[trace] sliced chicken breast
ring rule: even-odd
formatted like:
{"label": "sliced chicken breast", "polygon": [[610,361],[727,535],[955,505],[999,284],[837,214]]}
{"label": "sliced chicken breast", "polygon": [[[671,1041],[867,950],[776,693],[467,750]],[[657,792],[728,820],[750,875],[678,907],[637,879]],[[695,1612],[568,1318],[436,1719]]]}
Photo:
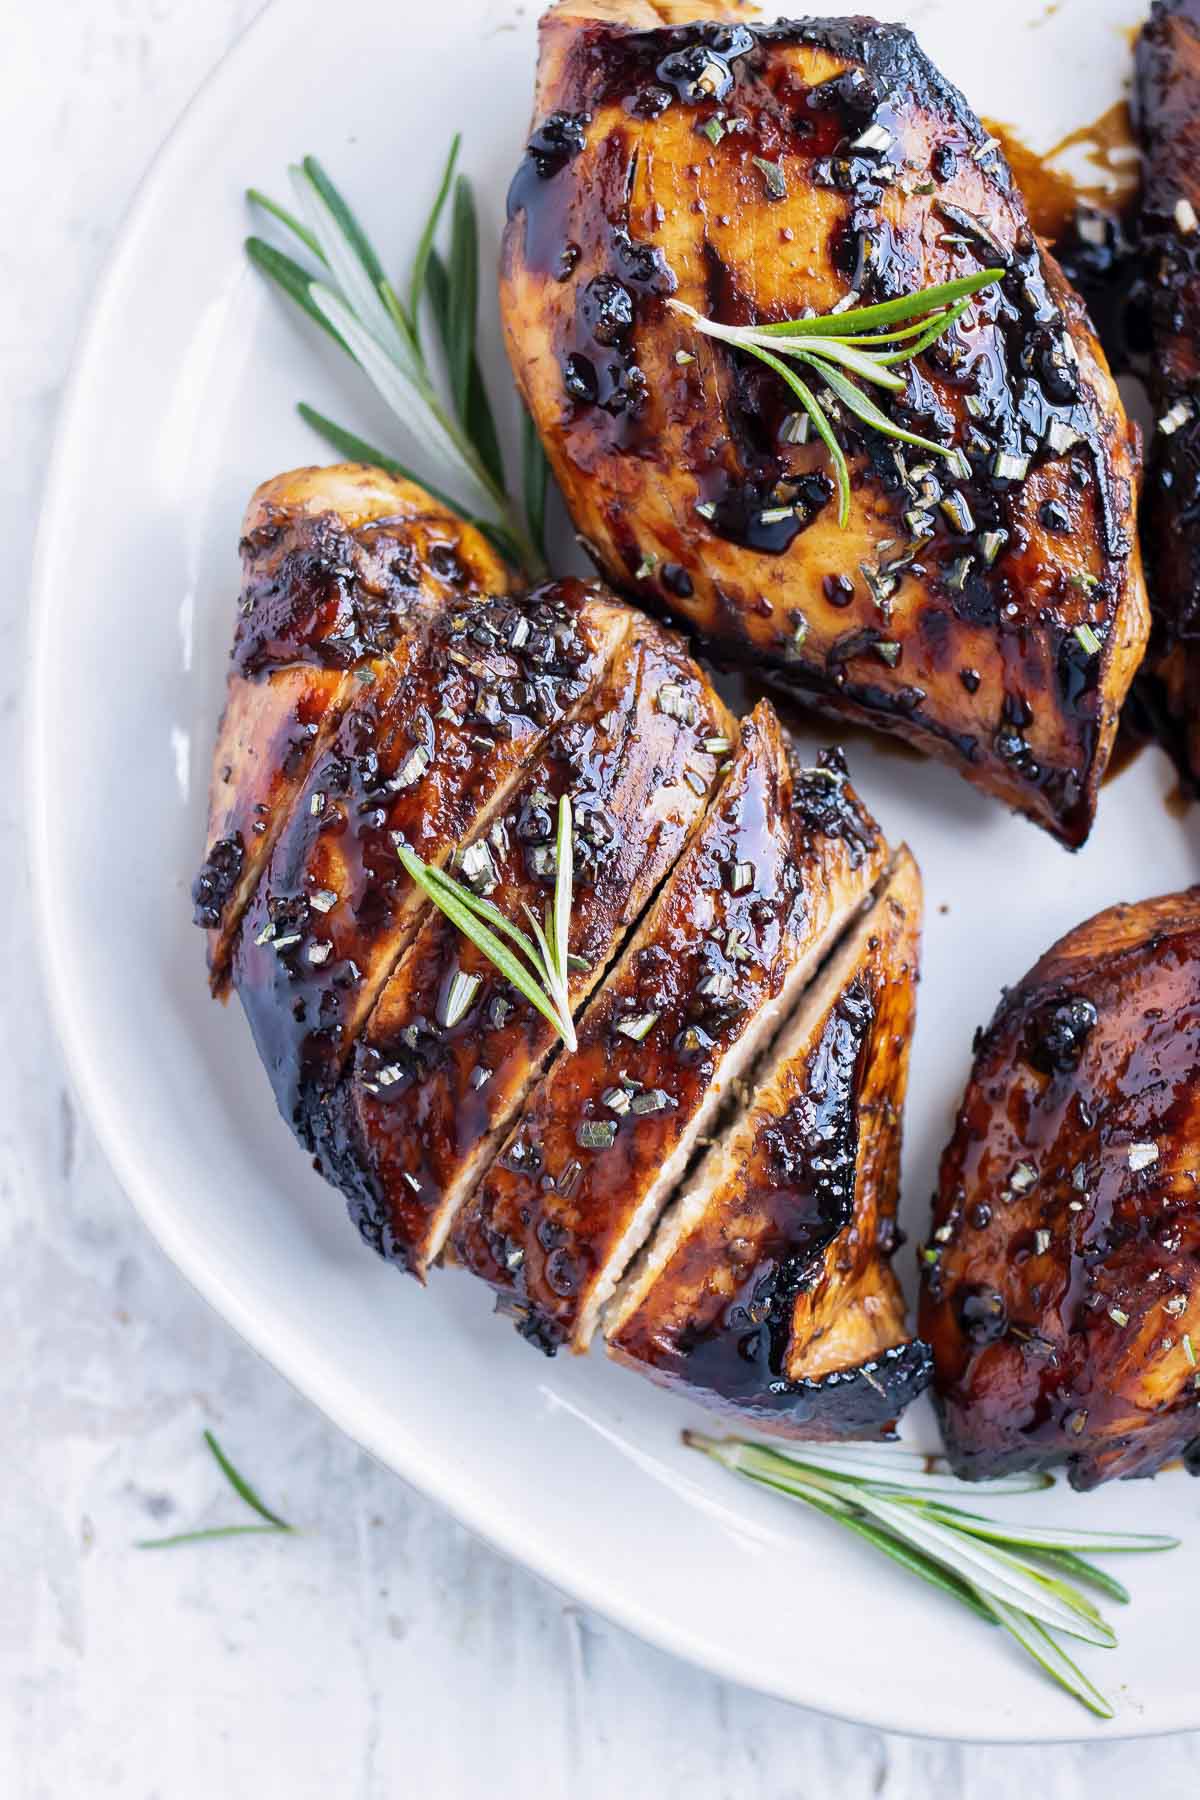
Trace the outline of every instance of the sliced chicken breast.
{"label": "sliced chicken breast", "polygon": [[899,1187],[900,1127],[915,1009],[921,911],[921,879],[909,852],[904,850],[799,1003],[765,1078],[729,1134],[705,1156],[607,1312],[606,1335],[612,1356],[703,1403],[751,1417],[760,1429],[809,1439],[884,1435],[930,1377],[930,1352],[907,1331],[903,1296],[890,1267]]}
{"label": "sliced chicken breast", "polygon": [[586,1351],[604,1305],[681,1179],[698,1141],[717,1129],[723,1108],[777,1035],[805,984],[887,864],[887,846],[845,779],[845,762],[834,752],[816,770],[792,771],[775,712],[764,702],[744,725],[739,750],[707,816],[617,966],[583,1015],[577,1052],[560,1056],[525,1105],[522,1117],[453,1234],[457,1257],[510,1298],[520,1331],[550,1354],[563,1342]]}
{"label": "sliced chicken breast", "polygon": [[[553,734],[488,829],[464,847],[454,871],[520,923],[526,905],[540,919],[555,883],[554,839],[560,795],[570,796],[574,825],[574,888],[569,945],[576,964],[569,982],[576,1011],[604,977],[625,935],[667,875],[704,810],[719,768],[736,740],[736,724],[676,637],[638,617],[609,670],[575,716]],[[350,1195],[352,1214],[370,1245],[421,1276],[438,1255],[459,1207],[478,1180],[520,1104],[559,1043],[552,1027],[445,917],[433,912],[385,985],[327,1115],[319,1149],[323,1169]]]}
{"label": "sliced chicken breast", "polygon": [[457,603],[465,593],[504,594],[509,587],[509,572],[484,538],[415,485],[356,464],[295,470],[262,484],[252,497],[244,520],[241,547],[244,574],[224,712],[213,762],[206,859],[193,887],[196,922],[207,930],[213,991],[227,990],[229,959],[239,923],[309,768],[370,679],[378,679],[398,640],[433,610]]}

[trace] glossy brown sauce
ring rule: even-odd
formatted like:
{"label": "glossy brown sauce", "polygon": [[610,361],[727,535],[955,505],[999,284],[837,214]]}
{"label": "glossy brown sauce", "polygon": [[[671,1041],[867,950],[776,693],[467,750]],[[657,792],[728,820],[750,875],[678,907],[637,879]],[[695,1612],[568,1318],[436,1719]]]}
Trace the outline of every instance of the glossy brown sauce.
{"label": "glossy brown sauce", "polygon": [[[1002,149],[1025,199],[1033,226],[1041,237],[1056,241],[1069,230],[1081,205],[1102,211],[1124,213],[1136,199],[1141,164],[1129,104],[1122,98],[1094,120],[1071,131],[1044,153],[1035,152],[1023,141],[1017,128],[1003,121],[985,120],[988,131],[1000,140]],[[1083,179],[1060,163],[1075,150],[1087,152],[1083,160],[1096,171],[1091,179]]]}

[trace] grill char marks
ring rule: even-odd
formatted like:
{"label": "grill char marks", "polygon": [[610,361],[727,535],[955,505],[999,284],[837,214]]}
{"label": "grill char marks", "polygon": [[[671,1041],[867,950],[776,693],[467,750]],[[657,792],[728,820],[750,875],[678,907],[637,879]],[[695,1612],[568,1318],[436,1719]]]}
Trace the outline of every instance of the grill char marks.
{"label": "grill char marks", "polygon": [[929,1350],[909,1339],[902,1294],[890,1267],[899,1183],[900,1120],[915,1011],[921,905],[920,874],[903,849],[870,907],[850,928],[815,985],[802,998],[766,1079],[724,1141],[708,1153],[609,1309],[606,1331],[610,1354],[654,1379],[753,1420],[760,1429],[808,1438],[882,1436],[929,1379]]}
{"label": "grill char marks", "polygon": [[241,547],[244,573],[226,704],[214,756],[206,860],[195,885],[196,922],[207,930],[212,984],[217,993],[227,989],[229,958],[238,925],[309,766],[365,687],[359,677],[375,677],[399,636],[414,629],[422,618],[465,592],[505,593],[509,579],[503,564],[478,532],[435,504],[423,490],[368,468],[348,466],[294,471],[261,485],[246,510]]}
{"label": "grill char marks", "polygon": [[1200,233],[1191,223],[1200,216],[1200,0],[1157,0],[1138,43],[1136,55],[1137,118],[1144,156],[1140,241],[1153,351],[1148,376],[1156,416],[1174,427],[1154,435],[1143,504],[1144,532],[1154,629],[1146,668],[1139,682],[1164,741],[1191,787],[1200,786],[1200,421]]}
{"label": "grill char marks", "polygon": [[1087,1489],[1110,1478],[1151,1475],[1200,1439],[1200,1203],[1194,1178],[1200,1131],[1200,888],[1102,913],[1063,938],[1004,999],[978,1044],[975,1065],[941,1169],[920,1313],[921,1331],[934,1350],[936,1386],[950,1453],[960,1473],[971,1478],[1066,1463],[1072,1485]]}
{"label": "grill char marks", "polygon": [[[1119,709],[1146,641],[1146,605],[1133,523],[1139,447],[1083,308],[1034,236],[1007,166],[958,92],[936,73],[907,31],[865,20],[746,25],[705,21],[672,28],[668,7],[565,0],[543,20],[535,141],[513,184],[502,262],[502,307],[510,357],[576,521],[612,579],[700,630],[724,658],[751,663],[810,704],[907,737],[1075,847],[1087,836]],[[823,446],[792,442],[784,429],[795,403],[777,376],[698,333],[665,303],[671,295],[733,324],[828,310],[855,290],[866,304],[928,287],[1002,262],[1006,277],[944,341],[911,365],[905,394],[889,401],[896,423],[965,452],[970,474],[844,419],[839,426],[854,471],[850,527],[839,531]]]}
{"label": "grill char marks", "polygon": [[[800,989],[886,863],[886,847],[849,789],[842,802],[857,815],[859,832],[812,826],[804,808],[793,806],[793,777],[775,713],[764,703],[746,723],[724,785],[633,941],[583,1017],[576,1054],[560,1056],[526,1105],[522,1119],[461,1218],[453,1239],[457,1257],[509,1297],[521,1332],[550,1353],[565,1341],[586,1350],[602,1307],[681,1177],[697,1140],[716,1124],[722,1100],[777,1033]],[[836,786],[846,779],[835,759],[825,775]]]}
{"label": "grill char marks", "polygon": [[326,1102],[369,1011],[414,930],[425,901],[398,861],[397,833],[427,861],[440,865],[469,834],[498,810],[552,730],[577,711],[629,631],[631,614],[579,582],[568,580],[517,598],[471,597],[433,613],[420,632],[399,640],[391,658],[311,768],[244,919],[234,961],[234,979],[282,1111],[307,1146],[314,1147]]}
{"label": "grill char marks", "polygon": [[[324,1169],[350,1196],[352,1214],[369,1244],[422,1276],[503,1131],[557,1043],[551,1027],[444,918],[433,912],[387,983],[331,1110],[332,1131],[321,1147]],[[666,876],[703,811],[725,749],[736,739],[736,727],[706,680],[672,635],[639,618],[608,674],[572,721],[555,733],[485,837],[489,871],[508,917],[520,918],[522,900],[540,917],[553,887],[552,842],[560,794],[570,794],[575,824],[575,887],[569,951],[585,965],[570,976],[576,1010],[602,978],[625,933]],[[469,1012],[449,1029],[438,1022],[456,970],[480,979]]]}

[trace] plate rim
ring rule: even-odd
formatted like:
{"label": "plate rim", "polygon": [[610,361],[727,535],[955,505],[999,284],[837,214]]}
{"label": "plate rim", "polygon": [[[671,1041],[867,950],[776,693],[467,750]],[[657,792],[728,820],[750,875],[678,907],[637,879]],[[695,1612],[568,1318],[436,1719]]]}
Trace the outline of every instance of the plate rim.
{"label": "plate rim", "polygon": [[294,1331],[262,1318],[226,1281],[219,1267],[180,1231],[136,1153],[107,1110],[97,1048],[70,1006],[70,971],[53,929],[56,899],[54,834],[41,750],[52,727],[49,682],[58,518],[69,510],[72,447],[85,412],[88,382],[125,264],[136,255],[140,233],[186,144],[232,79],[249,44],[277,29],[294,35],[298,12],[317,13],[316,0],[268,0],[204,77],[161,142],[138,182],[116,229],[77,334],[60,399],[42,486],[28,592],[27,664],[18,726],[29,811],[26,827],[35,948],[55,1034],[70,1080],[115,1179],[142,1221],[184,1279],[250,1348],[354,1443],[510,1561],[649,1645],[724,1680],[790,1705],[854,1725],[932,1741],[1006,1745],[1117,1742],[1167,1736],[1200,1728],[1200,1715],[1142,1724],[1133,1711],[1112,1723],[1030,1736],[1019,1727],[990,1734],[954,1733],[898,1715],[881,1702],[849,1712],[843,1700],[821,1689],[819,1658],[793,1667],[806,1692],[684,1625],[659,1608],[641,1607],[625,1589],[609,1594],[599,1576],[565,1566],[565,1559],[523,1536],[516,1514],[475,1500],[469,1482],[456,1487],[452,1459],[437,1459],[401,1421],[375,1421],[372,1402],[358,1401],[353,1384],[320,1359],[310,1367]]}

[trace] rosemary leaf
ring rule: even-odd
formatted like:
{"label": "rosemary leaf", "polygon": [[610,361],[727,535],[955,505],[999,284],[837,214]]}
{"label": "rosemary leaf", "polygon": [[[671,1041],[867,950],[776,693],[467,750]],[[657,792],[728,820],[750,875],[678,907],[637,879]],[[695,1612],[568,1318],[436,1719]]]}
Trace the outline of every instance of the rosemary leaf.
{"label": "rosemary leaf", "polygon": [[1104,1553],[1154,1553],[1179,1547],[1180,1539],[1156,1535],[1101,1532],[1059,1527],[1040,1527],[996,1522],[972,1513],[934,1503],[926,1507],[926,1512],[975,1536],[1004,1544],[1029,1548]]}
{"label": "rosemary leaf", "polygon": [[[916,1494],[963,1492],[963,1481],[955,1476],[946,1458],[906,1449],[896,1444],[876,1445],[851,1443],[838,1445],[806,1444],[796,1455],[780,1446],[774,1452],[785,1460],[845,1474],[870,1483]],[[1052,1474],[1023,1472],[988,1480],[985,1490],[988,1497],[1046,1491],[1055,1485]]]}
{"label": "rosemary leaf", "polygon": [[253,187],[246,190],[246,199],[275,218],[293,232],[323,264],[325,259],[315,235],[293,214],[269,196]]}
{"label": "rosemary leaf", "polygon": [[438,456],[444,466],[469,478],[477,511],[486,512],[489,498],[479,473],[468,465],[465,469],[453,434],[443,416],[431,402],[427,382],[411,382],[403,368],[360,322],[356,315],[335,292],[315,281],[310,290],[315,303],[345,340],[382,397],[427,451]]}
{"label": "rosemary leaf", "polygon": [[470,399],[470,379],[477,328],[478,298],[478,233],[476,213],[469,183],[460,174],[454,187],[449,264],[449,303],[447,321],[447,344],[451,387],[459,419],[466,423]]}
{"label": "rosemary leaf", "polygon": [[292,1527],[268,1507],[246,1480],[234,1467],[225,1454],[211,1431],[206,1429],[203,1434],[205,1442],[229,1484],[240,1498],[274,1528],[284,1531],[290,1531]]}
{"label": "rosemary leaf", "polygon": [[453,139],[436,196],[420,238],[414,259],[410,279],[408,313],[416,329],[421,301],[426,291],[427,272],[437,230],[450,189],[461,145],[461,133],[456,133]]}
{"label": "rosemary leaf", "polygon": [[434,884],[447,892],[489,926],[508,937],[536,967],[540,960],[537,948],[525,933],[484,896],[477,894],[465,884],[458,882],[444,870],[431,865],[426,865],[427,875]]}
{"label": "rosemary leaf", "polygon": [[1064,1550],[1040,1550],[1034,1553],[1039,1562],[1047,1563],[1078,1579],[1093,1584],[1109,1597],[1122,1604],[1131,1603],[1130,1591],[1110,1573],[1073,1552]]}
{"label": "rosemary leaf", "polygon": [[554,964],[564,1006],[568,1006],[569,965],[569,937],[574,873],[573,864],[573,819],[570,798],[564,793],[560,799],[556,845],[556,869],[553,916],[554,931],[552,940],[555,960]]}
{"label": "rosemary leaf", "polygon": [[934,1560],[897,1539],[869,1521],[856,1516],[849,1509],[838,1511],[825,1499],[814,1493],[797,1493],[793,1495],[839,1522],[927,1583],[956,1599],[988,1624],[997,1624],[995,1616],[969,1585],[945,1570]]}
{"label": "rosemary leaf", "polygon": [[[460,420],[487,473],[502,491],[505,479],[503,461],[492,409],[476,351],[473,346],[471,352],[466,411]],[[451,360],[450,277],[437,250],[431,249],[426,263],[426,286],[439,336],[448,366]]]}
{"label": "rosemary leaf", "polygon": [[993,1598],[986,1598],[985,1603],[994,1614],[997,1620],[1049,1675],[1099,1717],[1109,1720],[1115,1716],[1112,1706],[1037,1621]]}
{"label": "rosemary leaf", "polygon": [[313,300],[311,293],[314,277],[284,252],[260,238],[252,236],[245,240],[244,248],[251,261],[313,319],[350,357],[354,355],[348,344]]}
{"label": "rosemary leaf", "polygon": [[477,912],[455,890],[455,885],[447,879],[439,881],[436,876],[410,848],[402,846],[397,853],[406,871],[438,909],[484,954],[493,965],[555,1029],[569,1049],[576,1049],[574,1027],[569,1015],[563,1017],[545,987],[516,957]]}
{"label": "rosemary leaf", "polygon": [[971,301],[967,299],[940,315],[924,329],[908,347],[879,358],[880,362],[888,366],[895,366],[912,359],[922,353],[954,326],[970,308]]}
{"label": "rosemary leaf", "polygon": [[810,319],[777,322],[755,327],[756,331],[771,336],[799,337],[808,335],[844,337],[849,333],[890,326],[923,316],[973,295],[1003,279],[1005,270],[992,268],[961,279],[885,302],[836,314],[823,314]]}
{"label": "rosemary leaf", "polygon": [[829,361],[839,364],[858,376],[893,392],[902,392],[906,385],[904,379],[896,375],[878,359],[837,339],[825,338],[810,345],[797,342],[780,341],[777,346],[779,353],[804,359],[816,368]]}
{"label": "rosemary leaf", "polygon": [[282,1527],[271,1525],[230,1525],[174,1534],[160,1538],[136,1540],[133,1547],[142,1550],[150,1550],[170,1548],[205,1541],[249,1535],[270,1535],[275,1536],[295,1531],[291,1526]]}
{"label": "rosemary leaf", "polygon": [[842,530],[848,525],[850,512],[850,489],[849,472],[844,453],[834,433],[827,416],[809,387],[791,368],[771,352],[759,346],[746,346],[749,352],[784,379],[811,418],[814,427],[829,453],[834,470],[839,503],[838,522]]}
{"label": "rosemary leaf", "polygon": [[349,304],[343,308],[354,319],[360,334],[371,336],[377,348],[386,346],[389,352],[399,349],[409,378],[414,374],[411,356],[406,355],[392,316],[381,297],[380,286],[385,279],[381,266],[348,209],[322,173],[315,179],[312,170],[320,168],[310,156],[301,167],[292,167],[289,172],[295,192],[339,290]]}
{"label": "rosemary leaf", "polygon": [[545,554],[545,520],[549,465],[533,419],[527,409],[523,407],[521,416],[522,493],[526,520],[531,540],[540,553]]}
{"label": "rosemary leaf", "polygon": [[799,356],[817,371],[838,399],[863,423],[896,440],[944,457],[954,455],[952,449],[899,427],[859,388],[821,358],[804,352],[797,352]]}
{"label": "rosemary leaf", "polygon": [[490,398],[486,387],[477,353],[472,348],[468,388],[467,410],[463,424],[484,468],[498,488],[503,492],[505,481],[504,463]]}
{"label": "rosemary leaf", "polygon": [[315,157],[310,154],[303,159],[302,170],[331,216],[339,232],[349,243],[376,291],[385,286],[387,278],[377,255],[351,209]]}

